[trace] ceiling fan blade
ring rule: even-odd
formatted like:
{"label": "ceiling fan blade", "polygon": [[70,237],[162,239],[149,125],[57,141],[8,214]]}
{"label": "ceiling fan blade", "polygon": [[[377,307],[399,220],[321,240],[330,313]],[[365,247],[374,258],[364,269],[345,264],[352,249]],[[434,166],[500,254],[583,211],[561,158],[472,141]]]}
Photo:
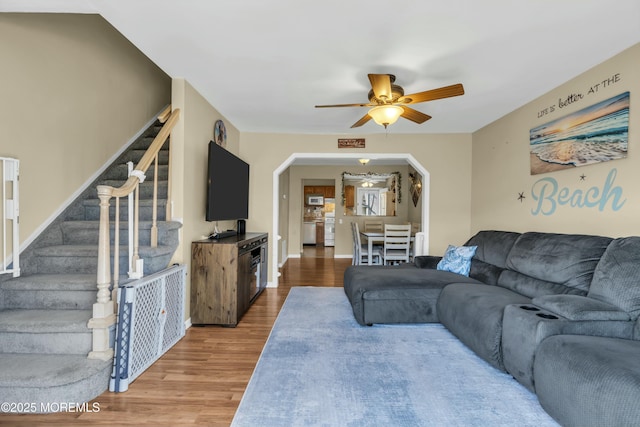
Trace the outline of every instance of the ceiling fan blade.
{"label": "ceiling fan blade", "polygon": [[419,124],[423,123],[432,117],[428,115],[414,109],[404,106],[400,107],[405,111],[400,116],[404,118],[412,121]]}
{"label": "ceiling fan blade", "polygon": [[397,102],[405,104],[411,104],[435,100],[445,98],[463,95],[464,93],[464,89],[462,84],[455,84],[449,86],[408,95],[400,97]]}
{"label": "ceiling fan blade", "polygon": [[375,106],[375,104],[364,103],[360,103],[358,104],[344,104],[324,105],[316,105],[315,108],[324,108],[343,107],[358,107]]}
{"label": "ceiling fan blade", "polygon": [[367,114],[364,115],[364,116],[351,126],[351,128],[359,127],[363,125],[368,122],[371,118],[372,117]]}
{"label": "ceiling fan blade", "polygon": [[368,75],[375,97],[380,100],[391,100],[393,96],[392,93],[391,82],[391,78],[389,74],[368,74]]}

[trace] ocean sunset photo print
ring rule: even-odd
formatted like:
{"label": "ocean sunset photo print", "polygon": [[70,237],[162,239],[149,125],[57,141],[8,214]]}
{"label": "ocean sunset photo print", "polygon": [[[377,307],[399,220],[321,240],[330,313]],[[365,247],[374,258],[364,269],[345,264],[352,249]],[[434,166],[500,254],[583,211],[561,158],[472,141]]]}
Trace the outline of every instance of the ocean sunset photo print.
{"label": "ocean sunset photo print", "polygon": [[630,96],[629,91],[621,94],[534,128],[530,130],[530,149],[531,175],[544,173],[602,162],[625,158],[628,150],[628,131]]}

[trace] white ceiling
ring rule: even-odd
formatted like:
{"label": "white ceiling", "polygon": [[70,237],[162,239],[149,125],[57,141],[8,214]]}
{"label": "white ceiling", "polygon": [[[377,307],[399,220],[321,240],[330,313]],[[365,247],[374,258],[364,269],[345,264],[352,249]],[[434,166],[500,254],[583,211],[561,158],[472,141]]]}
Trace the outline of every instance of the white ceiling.
{"label": "white ceiling", "polygon": [[365,134],[386,132],[372,121],[355,130],[349,127],[367,112],[365,108],[314,109],[314,105],[367,102],[368,73],[395,73],[397,81],[408,94],[463,82],[466,92],[464,96],[417,104],[415,108],[434,117],[421,125],[402,119],[388,129],[390,133],[432,133],[473,132],[640,41],[640,0],[332,0],[314,1],[288,0],[180,0],[0,0],[0,11],[99,13],[170,76],[184,78],[241,132],[316,134]]}

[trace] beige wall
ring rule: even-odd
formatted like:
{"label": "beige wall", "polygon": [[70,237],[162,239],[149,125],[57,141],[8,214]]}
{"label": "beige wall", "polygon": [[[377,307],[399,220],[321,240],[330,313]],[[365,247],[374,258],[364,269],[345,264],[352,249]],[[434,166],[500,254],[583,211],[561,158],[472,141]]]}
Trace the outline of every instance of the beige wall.
{"label": "beige wall", "polygon": [[[473,170],[471,228],[473,232],[484,229],[495,229],[521,231],[535,230],[553,232],[596,234],[611,236],[640,235],[640,141],[640,119],[638,97],[640,93],[640,80],[637,76],[640,59],[640,43],[575,78],[473,134]],[[602,101],[626,91],[631,91],[628,158],[530,176],[529,130],[535,127]],[[588,193],[595,194],[594,186],[601,194],[610,173],[616,174],[611,189],[618,187],[626,201],[618,211],[613,208],[613,197],[605,201],[603,208],[560,205],[551,213],[552,203],[558,203],[545,197],[541,212],[537,214],[538,204],[534,199],[540,195],[541,179],[550,180],[576,197]],[[576,101],[560,108],[559,100],[565,101],[572,96]],[[518,199],[519,192],[526,197],[521,203]],[[612,83],[602,82],[616,75]],[[534,72],[529,78],[535,78]]]}
{"label": "beige wall", "polygon": [[418,199],[417,205],[414,205],[412,198],[411,187],[411,179],[408,174],[413,174],[420,179],[421,182],[424,182],[424,177],[411,166],[408,166],[408,170],[406,180],[406,188],[407,190],[406,194],[408,205],[408,218],[409,222],[416,223],[422,223],[422,210],[421,205],[419,201],[422,197],[421,193]]}
{"label": "beige wall", "polygon": [[20,159],[20,224],[21,242],[28,240],[55,213],[113,156],[156,114],[170,102],[170,79],[128,41],[100,17],[94,15],[38,14],[0,14],[0,95],[0,116],[2,120],[0,144],[0,155]]}
{"label": "beige wall", "polygon": [[[341,149],[339,153],[409,153],[430,173],[430,210],[429,221],[430,233],[429,237],[430,253],[442,254],[449,243],[462,243],[470,236],[471,164],[471,134],[401,135],[394,135],[392,129],[388,135],[382,133],[366,135],[366,149]],[[341,135],[304,135],[241,133],[240,138],[240,156],[251,165],[249,219],[247,225],[249,231],[268,231],[273,240],[273,172],[288,160],[292,153],[337,153],[337,139]],[[270,281],[274,279],[274,272],[270,268]],[[289,230],[289,240],[296,239]],[[403,182],[403,188],[408,188],[406,178]],[[296,191],[290,187],[291,198]],[[269,256],[274,256],[272,245]],[[292,199],[290,206],[295,205]],[[290,213],[290,221],[294,220]]]}
{"label": "beige wall", "polygon": [[[171,201],[173,208],[173,219],[183,222],[180,245],[171,261],[190,265],[191,255],[191,242],[205,238],[212,232],[216,224],[223,230],[235,228],[236,224],[232,221],[220,221],[215,223],[205,222],[207,175],[208,143],[212,139],[215,122],[219,119],[224,120],[227,133],[227,150],[237,155],[239,147],[239,131],[213,107],[184,79],[174,79],[172,86],[172,107],[181,109],[181,119],[171,135],[172,153],[172,192]],[[189,298],[187,298],[185,311],[187,318],[190,312]],[[190,273],[187,277],[187,295],[190,295]]]}

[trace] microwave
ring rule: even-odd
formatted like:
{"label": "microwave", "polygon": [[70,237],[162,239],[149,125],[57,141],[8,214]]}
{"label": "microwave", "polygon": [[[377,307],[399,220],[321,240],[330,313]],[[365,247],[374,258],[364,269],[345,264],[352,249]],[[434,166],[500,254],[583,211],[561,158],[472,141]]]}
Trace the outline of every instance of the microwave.
{"label": "microwave", "polygon": [[307,197],[307,205],[324,205],[324,196],[310,195],[308,196]]}

